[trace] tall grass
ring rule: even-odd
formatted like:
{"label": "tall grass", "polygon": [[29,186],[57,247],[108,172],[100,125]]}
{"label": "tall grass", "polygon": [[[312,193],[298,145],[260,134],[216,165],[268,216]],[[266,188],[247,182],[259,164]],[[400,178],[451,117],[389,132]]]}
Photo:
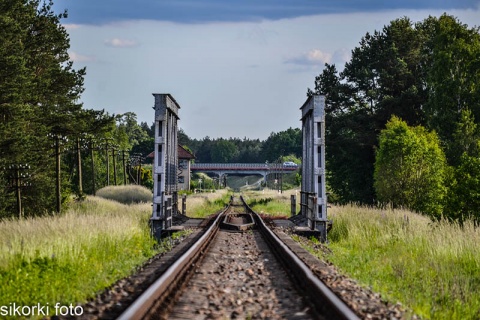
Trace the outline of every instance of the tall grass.
{"label": "tall grass", "polygon": [[187,216],[194,218],[204,218],[218,212],[225,207],[229,200],[231,193],[226,189],[221,189],[214,192],[209,192],[194,194],[187,196]]}
{"label": "tall grass", "polygon": [[[86,201],[74,203],[66,214],[20,220],[0,220],[0,306],[7,306],[13,303],[25,306],[40,304],[53,306],[56,302],[66,305],[84,302],[117,280],[132,273],[135,268],[157,252],[154,248],[154,240],[150,237],[148,222],[151,211],[150,203],[126,205],[113,201],[96,197],[87,197]],[[55,311],[51,307],[50,312]]]}
{"label": "tall grass", "polygon": [[480,230],[471,223],[467,223],[462,227],[457,224],[445,221],[433,222],[422,216],[407,211],[371,209],[352,206],[332,207],[329,211],[329,218],[334,219],[334,225],[328,236],[332,253],[325,257],[348,274],[380,293],[389,300],[400,301],[415,313],[425,318],[438,319],[480,319]]}
{"label": "tall grass", "polygon": [[249,191],[242,194],[247,203],[254,211],[260,214],[266,214],[271,215],[275,217],[291,217],[291,195],[296,195],[296,203],[297,212],[300,210],[299,205],[300,197],[300,193],[295,189],[284,191],[280,193],[276,190],[266,189],[261,191]]}
{"label": "tall grass", "polygon": [[[334,221],[333,227],[328,235],[330,250],[320,250],[316,239],[311,239],[309,251],[331,262],[345,273],[375,291],[381,293],[384,298],[393,302],[399,301],[414,313],[426,319],[480,319],[480,231],[471,221],[462,226],[445,221],[433,222],[424,216],[403,210],[383,210],[350,205],[346,206],[334,206],[328,210],[328,218]],[[288,193],[279,194],[275,192],[248,192],[243,195],[249,203],[254,203],[254,211],[279,215],[290,215],[290,195],[296,191],[292,190]]]}
{"label": "tall grass", "polygon": [[[238,197],[240,194],[232,192],[226,189],[221,189],[214,192],[207,192],[189,195],[187,198],[187,216],[194,218],[204,218],[221,210],[229,202],[232,195]],[[253,209],[261,213],[283,216],[285,216],[285,212],[290,209],[290,194],[295,194],[295,189],[281,194],[273,190],[267,190],[265,191],[248,191],[241,194],[248,203],[255,203],[257,204]]]}

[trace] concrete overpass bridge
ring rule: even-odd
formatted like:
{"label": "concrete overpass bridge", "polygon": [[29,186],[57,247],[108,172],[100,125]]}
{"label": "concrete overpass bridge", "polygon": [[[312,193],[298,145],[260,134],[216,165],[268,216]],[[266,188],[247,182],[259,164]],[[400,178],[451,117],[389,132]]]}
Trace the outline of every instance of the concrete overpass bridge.
{"label": "concrete overpass bridge", "polygon": [[298,169],[298,166],[290,164],[272,163],[274,164],[262,163],[193,163],[190,168],[192,172],[201,172],[217,174],[221,178],[226,175],[262,175],[265,181],[269,174],[278,173],[285,173],[294,171]]}

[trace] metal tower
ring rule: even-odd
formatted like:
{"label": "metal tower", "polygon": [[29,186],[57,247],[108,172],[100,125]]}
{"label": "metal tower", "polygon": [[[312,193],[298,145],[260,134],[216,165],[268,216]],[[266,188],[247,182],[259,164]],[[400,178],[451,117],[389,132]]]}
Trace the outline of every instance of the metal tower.
{"label": "metal tower", "polygon": [[319,230],[321,237],[326,242],[327,232],[327,205],[325,175],[325,96],[314,95],[309,97],[301,108],[302,116],[303,153],[302,164],[301,210],[301,215],[307,218],[308,226],[313,230]]}
{"label": "metal tower", "polygon": [[178,114],[180,107],[173,97],[169,94],[153,94],[155,101],[154,107],[155,113],[155,142],[153,170],[154,187],[153,202],[153,210],[151,220],[151,228],[152,234],[155,238],[160,239],[162,231],[171,228],[172,224],[172,215],[177,214],[178,204],[177,168],[178,164],[177,139],[178,128],[177,123],[179,119]]}

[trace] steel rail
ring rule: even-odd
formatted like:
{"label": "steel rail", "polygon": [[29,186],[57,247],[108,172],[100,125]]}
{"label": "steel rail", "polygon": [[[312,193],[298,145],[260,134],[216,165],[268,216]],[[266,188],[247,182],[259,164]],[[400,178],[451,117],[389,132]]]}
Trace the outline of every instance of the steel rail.
{"label": "steel rail", "polygon": [[220,221],[229,207],[228,206],[220,213],[212,224],[198,240],[154,282],[151,286],[136,299],[134,303],[129,306],[117,319],[123,320],[142,319],[146,318],[155,306],[162,303],[167,296],[169,291],[176,286],[179,282],[188,272],[200,257],[199,253],[203,252],[215,235],[219,228]]}
{"label": "steel rail", "polygon": [[298,282],[303,284],[302,289],[308,293],[311,302],[314,306],[318,313],[332,319],[360,319],[348,305],[342,300],[321,281],[313,273],[307,265],[296,255],[290,249],[271,229],[266,226],[264,222],[257,213],[252,210],[241,196],[241,199],[248,211],[254,215],[258,227],[272,250],[278,254],[275,255],[279,258],[286,268],[290,270],[290,275],[295,278]]}
{"label": "steel rail", "polygon": [[[296,279],[297,283],[302,284],[300,287],[308,296],[308,300],[312,305],[317,313],[323,317],[339,319],[360,319],[357,315],[337,296],[322,282],[315,276],[312,272],[265,224],[258,214],[253,211],[245,202],[242,197],[240,197],[247,210],[252,214],[262,235],[274,253],[288,270],[290,275]],[[218,215],[213,223],[197,241],[174,263],[143,293],[117,318],[123,320],[151,318],[153,311],[165,302],[169,294],[187,275],[192,265],[196,264],[216,234],[220,227],[220,223],[230,206],[229,206]]]}

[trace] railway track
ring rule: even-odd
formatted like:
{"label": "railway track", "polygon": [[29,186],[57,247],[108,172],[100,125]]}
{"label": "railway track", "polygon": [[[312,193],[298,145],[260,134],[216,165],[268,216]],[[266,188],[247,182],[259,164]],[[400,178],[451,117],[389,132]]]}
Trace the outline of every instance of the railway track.
{"label": "railway track", "polygon": [[228,318],[311,319],[357,319],[357,315],[322,282],[315,275],[265,224],[262,219],[241,200],[233,202],[221,213],[216,218],[202,236],[178,259],[141,295],[120,315],[119,319],[223,319]]}

